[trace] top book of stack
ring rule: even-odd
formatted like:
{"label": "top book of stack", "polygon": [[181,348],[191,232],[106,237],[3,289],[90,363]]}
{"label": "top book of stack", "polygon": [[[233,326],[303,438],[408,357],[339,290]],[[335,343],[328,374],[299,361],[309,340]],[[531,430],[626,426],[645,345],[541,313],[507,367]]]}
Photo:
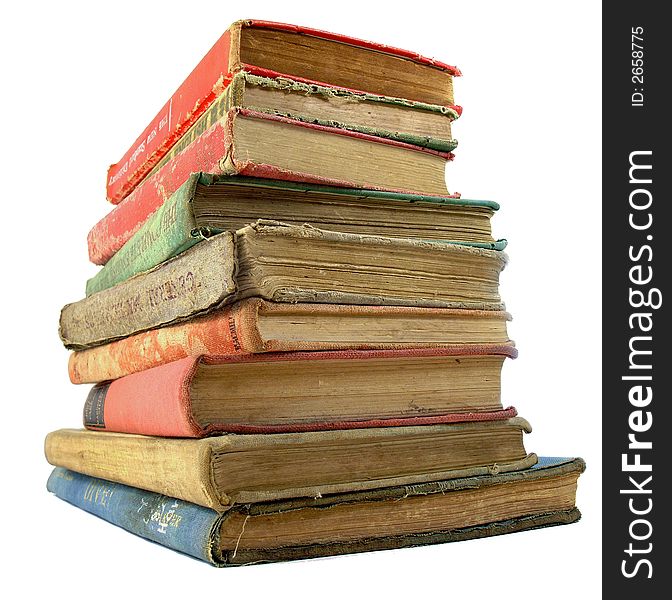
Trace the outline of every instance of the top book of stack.
{"label": "top book of stack", "polygon": [[[287,82],[288,88],[304,86],[308,95],[317,93],[332,99],[331,107],[367,101],[368,108],[360,114],[379,111],[385,115],[391,131],[394,119],[411,109],[426,116],[426,131],[407,131],[419,146],[448,148],[453,141],[450,135],[450,121],[460,115],[461,109],[453,103],[452,78],[461,74],[457,68],[404,50],[309,28],[257,20],[235,22],[215,44],[118,162],[109,167],[107,182],[107,199],[114,204],[121,202],[160,162],[181,137],[227,89],[237,74]],[[320,115],[307,114],[315,122],[320,122]],[[284,111],[290,113],[298,108],[292,105]],[[371,124],[361,123],[364,133]],[[273,110],[276,114],[283,112],[282,108]],[[404,131],[403,123],[397,131]]]}

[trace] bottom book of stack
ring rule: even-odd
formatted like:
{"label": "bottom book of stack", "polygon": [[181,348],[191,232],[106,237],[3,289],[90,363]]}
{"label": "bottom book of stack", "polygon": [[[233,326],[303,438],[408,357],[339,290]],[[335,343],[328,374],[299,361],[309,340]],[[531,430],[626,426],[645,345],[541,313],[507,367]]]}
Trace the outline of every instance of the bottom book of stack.
{"label": "bottom book of stack", "polygon": [[316,497],[235,504],[223,512],[157,493],[85,475],[60,467],[54,469],[46,486],[59,497],[137,535],[217,566],[224,566],[290,560],[465,540],[575,522],[581,517],[575,505],[577,480],[585,468],[583,459],[540,457],[533,466],[520,470],[344,493],[327,494]]}

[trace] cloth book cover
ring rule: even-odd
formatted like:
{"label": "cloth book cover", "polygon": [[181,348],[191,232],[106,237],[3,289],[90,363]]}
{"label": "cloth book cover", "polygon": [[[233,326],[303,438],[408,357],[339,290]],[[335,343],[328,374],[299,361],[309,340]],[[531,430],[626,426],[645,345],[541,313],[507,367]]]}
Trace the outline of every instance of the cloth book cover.
{"label": "cloth book cover", "polygon": [[514,345],[507,333],[507,323],[512,317],[505,311],[302,303],[275,303],[256,298],[250,298],[197,318],[173,325],[138,333],[114,342],[71,353],[68,362],[68,371],[71,382],[76,384],[101,382],[116,379],[190,356],[251,354],[273,352],[342,350],[399,349],[487,344]]}
{"label": "cloth book cover", "polygon": [[[104,264],[159,207],[195,172],[203,171],[214,176],[237,175],[350,188],[360,188],[443,197],[450,196],[445,183],[445,161],[452,158],[452,153],[423,148],[400,141],[329,126],[325,126],[252,110],[233,108],[209,126],[188,145],[164,164],[160,164],[135,190],[94,226],[88,237],[90,257],[95,264]],[[272,153],[280,133],[302,137],[290,143],[301,145],[301,152]],[[249,160],[245,155],[250,153],[249,147],[239,156],[235,153],[244,139],[249,146],[254,139],[263,140],[268,153]],[[374,149],[376,155],[383,151],[393,163],[379,163],[375,171],[364,169],[361,161],[347,159],[350,155],[365,156],[372,162]],[[404,174],[405,187],[391,184],[391,174]],[[310,165],[295,163],[301,156],[312,157]],[[416,163],[422,161],[425,176],[421,177]],[[259,147],[253,154],[259,154]]]}
{"label": "cloth book cover", "polygon": [[[60,498],[134,534],[215,566],[228,566],[309,558],[473,539],[574,522],[581,517],[575,505],[576,481],[586,466],[582,459],[540,457],[536,465],[522,471],[384,488],[379,490],[239,506],[222,513],[178,499],[88,476],[62,468],[55,468],[47,483],[48,489]],[[546,487],[545,498],[531,505],[524,500],[535,495],[535,486]],[[508,502],[493,502],[495,498],[506,498]],[[464,504],[471,504],[472,510],[464,510]],[[334,518],[340,525],[334,528]]]}
{"label": "cloth book cover", "polygon": [[512,419],[463,422],[449,424],[263,434],[227,434],[198,439],[170,438],[86,430],[63,429],[48,433],[45,442],[45,454],[50,464],[191,501],[221,511],[234,504],[323,495],[521,469],[534,464],[538,458],[524,449],[523,436],[532,430],[530,424],[520,416]]}
{"label": "cloth book cover", "polygon": [[[86,296],[108,288],[138,273],[150,269],[215,234],[226,230],[234,231],[263,215],[267,219],[300,225],[308,222],[317,227],[354,233],[443,240],[447,242],[501,250],[506,247],[506,240],[494,240],[490,233],[489,219],[499,207],[495,202],[352,189],[252,178],[228,177],[215,178],[204,173],[194,173],[149,218],[86,285]],[[108,239],[92,232],[88,239],[90,247],[101,248],[107,246]],[[258,197],[269,198],[267,202],[249,200],[255,192]],[[108,230],[109,239],[116,239],[118,235]],[[221,208],[213,205],[218,198]],[[226,214],[235,214],[227,219]]]}
{"label": "cloth book cover", "polygon": [[221,233],[150,270],[63,308],[60,321],[60,336],[67,348],[82,349],[106,343],[146,330],[182,321],[249,297],[260,297],[270,301],[370,305],[389,305],[494,310],[504,309],[499,292],[499,274],[507,262],[506,253],[499,251],[441,242],[351,234],[322,230],[309,225],[297,226],[269,221],[259,221],[234,233]]}
{"label": "cloth book cover", "polygon": [[[386,96],[407,96],[411,100],[452,105],[452,77],[460,73],[456,68],[408,51],[309,28],[257,20],[235,22],[215,44],[117,163],[108,168],[107,197],[115,205],[125,198],[180,137],[226,89],[234,75],[240,71],[274,78],[285,77],[308,84],[328,85]],[[409,69],[413,72],[421,71],[426,85],[395,85],[385,72],[391,70],[403,71]],[[351,69],[334,69],[327,75],[321,65],[331,65],[339,54]],[[316,60],[302,60],[301,55],[291,58],[291,48],[312,46],[308,51]]]}
{"label": "cloth book cover", "polygon": [[[494,359],[496,373],[506,357],[516,357],[515,347],[470,345],[433,349],[289,352],[242,355],[189,357],[94,386],[88,395],[84,411],[84,424],[88,429],[171,437],[201,437],[218,433],[265,433],[430,424],[512,417],[516,415],[499,409],[499,377],[483,367],[485,357]],[[383,394],[400,396],[399,404],[366,402],[361,399],[366,382],[374,378],[374,368],[382,373],[376,383]],[[487,402],[482,408],[471,393],[469,402],[463,401],[466,386],[477,387],[482,379],[494,383],[495,389],[488,387]],[[455,379],[455,389],[446,389],[444,401],[423,398],[442,382],[435,382],[441,375]],[[413,381],[425,367],[430,388]],[[217,398],[219,412],[213,412],[213,395]],[[216,380],[211,370],[218,367],[222,373]],[[263,385],[261,379],[280,382],[276,385]],[[335,408],[331,404],[331,394],[339,397]],[[205,378],[210,378],[213,382],[206,388]],[[206,412],[208,417],[198,419],[198,415]],[[249,367],[249,376],[240,368]],[[432,377],[430,368],[439,373]]]}

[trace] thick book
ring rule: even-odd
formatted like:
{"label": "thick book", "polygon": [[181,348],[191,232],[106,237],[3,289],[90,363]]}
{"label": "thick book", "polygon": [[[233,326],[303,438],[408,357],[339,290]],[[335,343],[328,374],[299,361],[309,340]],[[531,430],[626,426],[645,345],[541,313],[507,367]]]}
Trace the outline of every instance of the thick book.
{"label": "thick book", "polygon": [[535,466],[520,471],[486,475],[303,499],[234,506],[222,514],[196,504],[55,467],[46,487],[60,498],[134,534],[218,567],[309,558],[467,540],[575,522],[582,516],[576,506],[577,480],[586,467],[582,459],[541,457]]}
{"label": "thick book", "polygon": [[71,353],[68,364],[69,378],[75,384],[92,383],[115,379],[190,356],[252,354],[269,352],[421,348],[492,344],[513,345],[507,333],[507,323],[511,317],[505,311],[406,307],[300,303],[275,303],[256,298],[250,298],[188,321],[135,334],[111,343]]}
{"label": "thick book", "polygon": [[529,424],[519,416],[510,419],[402,427],[387,427],[311,432],[236,435],[230,434],[198,439],[167,438],[98,431],[64,429],[47,434],[44,453],[51,464],[89,475],[179,498],[221,511],[235,504],[305,497],[313,498],[328,494],[410,484],[526,468],[537,461],[536,455],[525,453],[522,433],[531,431]]}
{"label": "thick book", "polygon": [[150,269],[216,233],[236,230],[261,217],[297,225],[308,223],[319,228],[345,232],[407,238],[434,239],[494,249],[504,249],[507,241],[492,238],[490,218],[499,207],[495,202],[381,192],[251,178],[231,177],[216,178],[202,173],[194,173],[142,226],[86,285],[87,296],[112,286],[138,273]]}
{"label": "thick book", "polygon": [[118,203],[133,189],[180,137],[226,89],[235,74],[242,71],[272,78],[288,78],[301,83],[333,86],[380,96],[398,97],[430,104],[453,105],[452,77],[460,73],[455,67],[404,50],[304,27],[254,20],[235,22],[214,45],[117,163],[108,168],[107,197],[113,203]]}
{"label": "thick book", "polygon": [[500,374],[504,358],[517,356],[513,346],[476,346],[403,350],[377,350],[267,353],[239,356],[202,356],[189,357],[94,386],[85,402],[84,423],[88,429],[171,437],[200,437],[216,433],[287,432],[394,425],[412,425],[496,418],[491,412],[502,410]]}
{"label": "thick book", "polygon": [[96,346],[146,330],[185,320],[248,297],[260,297],[269,301],[373,305],[389,305],[500,310],[504,309],[498,290],[499,274],[507,260],[505,252],[437,241],[374,236],[328,231],[307,225],[299,226],[270,221],[259,221],[237,231],[218,234],[154,268],[63,308],[60,320],[60,337],[68,348],[79,349]]}

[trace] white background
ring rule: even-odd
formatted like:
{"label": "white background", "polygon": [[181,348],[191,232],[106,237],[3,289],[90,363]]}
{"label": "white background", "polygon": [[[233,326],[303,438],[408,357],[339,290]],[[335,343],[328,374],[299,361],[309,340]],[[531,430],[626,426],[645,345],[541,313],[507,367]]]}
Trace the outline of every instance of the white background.
{"label": "white background", "polygon": [[[256,2],[240,7],[235,3],[191,0],[187,2],[27,2],[3,8],[0,16],[2,220],[2,399],[3,407],[1,515],[3,586],[23,597],[115,598],[121,595],[184,599],[189,594],[260,598],[470,597],[529,598],[599,597],[601,517],[600,188],[601,23],[598,1],[418,2]],[[67,354],[57,336],[60,306],[83,296],[85,280],[97,270],[87,262],[86,233],[111,207],[103,199],[106,167],[116,161],[229,24],[240,18],[261,18],[311,26],[409,49],[459,66],[465,75],[455,81],[456,99],[465,112],[453,128],[460,145],[447,173],[449,188],[468,198],[494,199],[503,206],[493,223],[496,237],[507,237],[511,262],[502,275],[502,294],[515,319],[509,329],[520,350],[519,360],[506,362],[503,377],[503,404],[514,404],[535,428],[525,446],[541,455],[583,455],[589,467],[580,480],[578,502],[584,518],[575,525],[461,543],[221,571],[146,542],[70,506],[47,493],[45,483],[50,471],[42,452],[43,435],[54,428],[79,426],[87,388],[71,386],[66,373]]]}

